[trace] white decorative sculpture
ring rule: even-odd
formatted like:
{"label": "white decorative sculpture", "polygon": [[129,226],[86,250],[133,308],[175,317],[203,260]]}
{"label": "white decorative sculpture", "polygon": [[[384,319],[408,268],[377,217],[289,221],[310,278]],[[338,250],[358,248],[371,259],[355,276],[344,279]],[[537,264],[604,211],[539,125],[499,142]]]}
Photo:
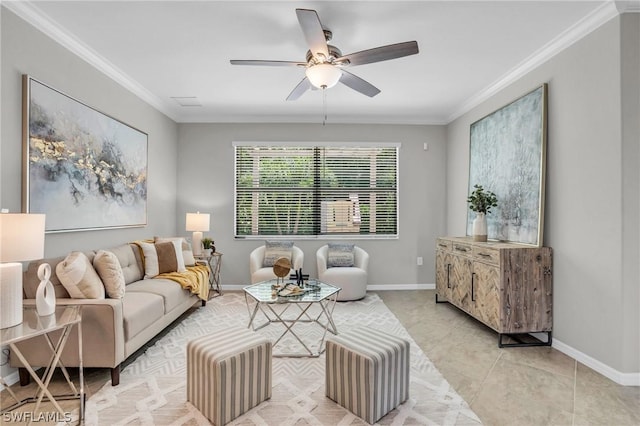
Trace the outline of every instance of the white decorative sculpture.
{"label": "white decorative sculpture", "polygon": [[53,286],[50,280],[51,274],[51,268],[49,264],[44,263],[39,266],[37,276],[41,280],[36,293],[36,308],[38,315],[45,316],[53,314],[55,310],[56,302],[55,294]]}

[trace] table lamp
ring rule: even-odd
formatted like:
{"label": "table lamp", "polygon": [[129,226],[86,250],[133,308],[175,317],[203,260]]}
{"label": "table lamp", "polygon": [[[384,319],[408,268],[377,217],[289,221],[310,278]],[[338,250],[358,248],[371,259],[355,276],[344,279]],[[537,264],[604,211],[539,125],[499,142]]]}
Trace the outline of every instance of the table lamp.
{"label": "table lamp", "polygon": [[198,213],[186,213],[186,231],[193,231],[192,240],[192,251],[195,256],[202,256],[202,240],[203,232],[209,231],[210,227],[210,214],[197,212]]}
{"label": "table lamp", "polygon": [[5,329],[22,323],[23,317],[23,295],[22,280],[23,270],[21,262],[42,258],[44,253],[45,219],[45,214],[26,214],[0,213],[0,263],[0,312],[0,328]]}

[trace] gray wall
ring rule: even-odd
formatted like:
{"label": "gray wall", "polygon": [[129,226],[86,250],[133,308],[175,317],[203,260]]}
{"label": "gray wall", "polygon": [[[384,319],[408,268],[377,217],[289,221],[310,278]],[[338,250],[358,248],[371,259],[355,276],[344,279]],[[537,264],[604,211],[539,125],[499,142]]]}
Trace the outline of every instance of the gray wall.
{"label": "gray wall", "polygon": [[[1,8],[1,85],[0,206],[14,212],[21,211],[22,130],[21,126],[22,110],[21,74],[27,74],[71,96],[148,134],[148,226],[139,228],[47,234],[45,240],[45,256],[63,255],[72,250],[81,250],[112,246],[128,241],[160,235],[174,235],[176,223],[176,178],[177,125],[171,120],[32,27],[5,8]],[[0,375],[6,376],[10,370],[4,365],[0,369]]]}
{"label": "gray wall", "polygon": [[640,14],[623,14],[622,18],[621,41],[622,117],[622,191],[623,201],[622,209],[623,260],[623,283],[621,299],[623,304],[622,333],[623,339],[622,364],[630,366],[631,371],[640,371],[640,231],[640,63]]}
{"label": "gray wall", "polygon": [[[445,135],[443,126],[342,125],[278,124],[180,124],[179,128],[178,181],[178,231],[184,230],[185,213],[199,211],[212,213],[211,232],[206,233],[215,240],[217,250],[224,253],[221,276],[224,284],[244,285],[249,282],[248,259],[250,251],[262,244],[263,240],[235,240],[233,227],[234,207],[234,158],[233,141],[273,141],[398,142],[402,144],[400,151],[400,238],[392,240],[353,240],[369,252],[372,258],[369,277],[369,284],[414,284],[434,283],[434,254],[435,238],[443,233],[445,228],[444,206],[445,198]],[[295,240],[305,253],[304,270],[313,275],[316,273],[315,252],[326,240]],[[416,266],[417,255],[424,258],[424,266]],[[425,142],[429,144],[427,152],[422,148]]]}
{"label": "gray wall", "polygon": [[[638,198],[638,170],[640,163],[638,156],[638,25],[639,15],[625,16],[624,32],[619,17],[615,18],[463,116],[448,125],[447,132],[447,230],[450,235],[463,235],[465,230],[469,135],[470,124],[545,82],[549,84],[547,176],[544,244],[554,249],[554,336],[563,343],[623,373],[640,372],[638,301]],[[623,48],[633,46],[634,52],[621,52],[621,31]]]}
{"label": "gray wall", "polygon": [[21,75],[27,74],[87,104],[148,134],[148,214],[147,227],[107,230],[47,234],[45,240],[45,256],[61,255],[70,251],[106,247],[135,239],[175,233],[176,189],[177,124],[76,56],[6,9],[2,7],[1,26],[2,59],[1,78],[2,91],[1,102],[1,160],[0,206],[19,213],[21,207],[22,133],[22,96]]}

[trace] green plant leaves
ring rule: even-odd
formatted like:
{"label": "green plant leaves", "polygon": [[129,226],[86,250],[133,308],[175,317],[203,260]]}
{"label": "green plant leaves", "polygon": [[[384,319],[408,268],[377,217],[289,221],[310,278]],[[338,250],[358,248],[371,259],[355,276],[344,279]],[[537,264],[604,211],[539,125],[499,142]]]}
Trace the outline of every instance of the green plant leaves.
{"label": "green plant leaves", "polygon": [[473,211],[487,214],[491,212],[491,207],[497,207],[497,199],[496,194],[490,191],[485,191],[482,185],[476,184],[474,186],[475,190],[471,193],[467,199],[467,203],[469,203],[469,208]]}

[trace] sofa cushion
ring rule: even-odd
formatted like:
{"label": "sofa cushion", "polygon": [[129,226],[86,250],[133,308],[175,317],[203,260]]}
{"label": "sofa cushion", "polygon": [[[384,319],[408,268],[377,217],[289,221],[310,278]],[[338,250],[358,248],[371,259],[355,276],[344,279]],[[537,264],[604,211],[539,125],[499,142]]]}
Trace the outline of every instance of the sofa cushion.
{"label": "sofa cushion", "polygon": [[327,267],[354,267],[354,244],[344,243],[329,243],[328,246],[327,263]]}
{"label": "sofa cushion", "polygon": [[275,264],[276,260],[283,257],[291,260],[292,254],[292,250],[294,243],[291,241],[265,241],[265,251],[263,263],[263,267],[271,267]]}
{"label": "sofa cushion", "polygon": [[105,299],[105,288],[99,276],[93,267],[91,262],[87,256],[83,253],[78,251],[73,251],[65,259],[56,266],[56,273],[61,282],[72,298],[81,299]]}
{"label": "sofa cushion", "polygon": [[125,284],[136,282],[142,279],[144,274],[144,270],[142,266],[142,259],[139,252],[139,247],[128,243],[106,249],[114,254],[118,258],[123,274],[125,280]]}
{"label": "sofa cushion", "polygon": [[163,299],[164,309],[164,313],[167,313],[183,303],[191,296],[190,292],[184,289],[176,282],[168,279],[158,278],[142,280],[127,286],[127,293],[134,292],[146,293],[161,296]]}
{"label": "sofa cushion", "polygon": [[93,261],[93,266],[103,282],[108,297],[120,299],[124,296],[125,290],[125,280],[121,266],[116,255],[110,251],[98,250]]}
{"label": "sofa cushion", "polygon": [[125,341],[128,341],[160,319],[164,314],[164,308],[163,299],[161,296],[144,292],[132,292],[128,291],[129,285],[123,299],[123,315],[124,323]]}

